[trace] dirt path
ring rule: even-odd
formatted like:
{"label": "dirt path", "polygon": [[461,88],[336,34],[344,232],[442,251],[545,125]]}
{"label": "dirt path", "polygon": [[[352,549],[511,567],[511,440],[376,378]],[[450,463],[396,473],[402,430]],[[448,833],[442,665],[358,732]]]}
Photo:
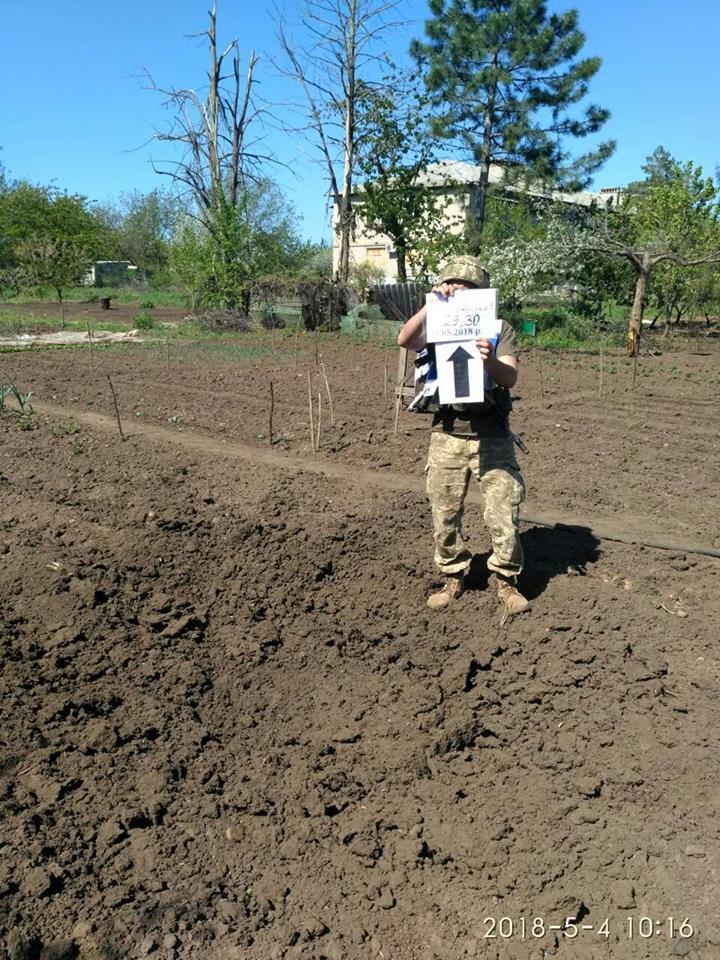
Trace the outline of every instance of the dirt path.
{"label": "dirt path", "polygon": [[[148,421],[133,421],[129,429],[124,423],[123,429],[127,437],[140,437],[157,442],[169,443],[193,452],[249,462],[296,473],[316,474],[366,488],[395,493],[410,493],[425,495],[423,478],[370,469],[318,456],[304,457],[237,441],[229,441],[201,432],[173,429]],[[600,539],[720,557],[720,551],[707,544],[678,542],[650,517],[617,513],[613,522],[590,516],[574,516],[550,510],[545,506],[529,501],[523,508],[521,518],[526,523],[548,527],[581,528]],[[61,419],[73,419],[78,423],[103,432],[117,434],[117,423],[113,417],[73,406],[34,402],[34,407],[40,414]],[[479,491],[473,485],[468,493],[468,502],[482,502]]]}

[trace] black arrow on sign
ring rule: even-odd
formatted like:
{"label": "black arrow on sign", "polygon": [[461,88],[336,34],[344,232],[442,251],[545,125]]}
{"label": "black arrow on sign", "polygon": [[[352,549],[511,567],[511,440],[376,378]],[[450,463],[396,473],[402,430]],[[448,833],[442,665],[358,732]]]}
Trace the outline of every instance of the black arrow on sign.
{"label": "black arrow on sign", "polygon": [[455,396],[459,398],[470,396],[469,374],[469,361],[474,359],[473,355],[467,352],[462,346],[458,346],[454,352],[449,356],[448,361],[453,363],[454,371],[454,380]]}

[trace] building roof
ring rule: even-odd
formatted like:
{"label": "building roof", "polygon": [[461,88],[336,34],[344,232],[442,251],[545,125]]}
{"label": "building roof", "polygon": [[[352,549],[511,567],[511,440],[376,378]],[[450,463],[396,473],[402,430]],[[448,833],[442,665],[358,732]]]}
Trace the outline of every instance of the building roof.
{"label": "building roof", "polygon": [[[428,186],[440,186],[472,184],[478,181],[480,167],[463,161],[445,160],[430,164],[418,177],[418,182]],[[506,190],[513,192],[525,192],[533,196],[542,197],[581,206],[589,206],[593,203],[607,204],[609,194],[623,193],[622,189],[612,188],[596,191],[563,192],[558,190],[548,190],[534,184],[525,191],[522,184],[506,183]],[[504,169],[499,165],[491,164],[489,179],[491,184],[501,184],[504,178]]]}

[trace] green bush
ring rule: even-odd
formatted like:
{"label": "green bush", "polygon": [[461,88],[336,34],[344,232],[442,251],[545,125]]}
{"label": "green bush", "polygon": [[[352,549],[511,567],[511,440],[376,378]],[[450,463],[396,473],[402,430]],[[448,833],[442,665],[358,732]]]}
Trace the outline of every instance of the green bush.
{"label": "green bush", "polygon": [[150,298],[145,298],[140,301],[140,306],[143,311],[152,309],[155,307],[155,303]]}
{"label": "green bush", "polygon": [[529,308],[524,310],[522,315],[523,319],[536,321],[539,330],[547,330],[559,327],[565,327],[572,318],[566,308],[558,305],[550,308]]}
{"label": "green bush", "polygon": [[155,324],[154,318],[150,314],[145,311],[142,311],[133,318],[134,327],[140,330],[148,330],[153,328]]}

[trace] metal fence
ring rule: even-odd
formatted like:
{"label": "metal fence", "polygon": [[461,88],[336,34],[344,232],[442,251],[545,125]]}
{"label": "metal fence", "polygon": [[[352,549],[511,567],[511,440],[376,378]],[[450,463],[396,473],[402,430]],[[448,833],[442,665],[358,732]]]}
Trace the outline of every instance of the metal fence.
{"label": "metal fence", "polygon": [[409,281],[401,283],[376,285],[370,288],[370,302],[375,303],[381,310],[387,319],[403,323],[417,312],[425,301],[426,287],[417,281]]}

